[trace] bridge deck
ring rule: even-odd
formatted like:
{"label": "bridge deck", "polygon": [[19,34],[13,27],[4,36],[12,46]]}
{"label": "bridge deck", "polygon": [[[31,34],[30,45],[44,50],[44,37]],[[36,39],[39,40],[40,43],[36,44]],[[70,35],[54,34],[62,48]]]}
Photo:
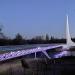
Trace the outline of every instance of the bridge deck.
{"label": "bridge deck", "polygon": [[45,50],[56,48],[60,47],[60,45],[56,46],[51,46],[45,47],[41,47],[30,49],[22,50],[18,51],[14,51],[9,53],[0,54],[0,61],[4,61],[5,60],[14,58],[22,56],[33,53],[38,52],[47,51]]}

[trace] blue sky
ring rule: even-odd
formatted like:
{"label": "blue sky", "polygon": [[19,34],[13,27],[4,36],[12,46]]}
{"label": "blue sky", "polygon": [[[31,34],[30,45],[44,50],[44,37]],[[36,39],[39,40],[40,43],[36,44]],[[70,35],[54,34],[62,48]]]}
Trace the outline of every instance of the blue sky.
{"label": "blue sky", "polygon": [[45,35],[46,33],[50,35],[48,36],[54,35],[52,36],[59,37],[65,37],[65,32],[66,18],[66,14],[70,15],[69,16],[70,32],[72,37],[75,37],[75,28],[74,30],[75,26],[75,0],[0,0],[0,24],[3,24],[3,32],[8,36],[13,37],[16,35],[14,34],[20,33],[22,36],[31,37],[38,35]]}

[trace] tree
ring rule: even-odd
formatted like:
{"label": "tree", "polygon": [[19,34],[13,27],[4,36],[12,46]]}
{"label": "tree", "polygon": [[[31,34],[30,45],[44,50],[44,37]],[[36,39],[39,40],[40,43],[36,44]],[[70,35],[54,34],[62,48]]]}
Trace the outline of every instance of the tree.
{"label": "tree", "polygon": [[22,40],[23,38],[22,37],[19,33],[17,34],[15,39],[18,40]]}
{"label": "tree", "polygon": [[24,44],[24,40],[22,36],[18,33],[15,38],[14,40],[14,44]]}
{"label": "tree", "polygon": [[50,39],[53,40],[54,40],[54,37],[52,35]]}
{"label": "tree", "polygon": [[46,41],[49,41],[49,36],[50,35],[46,34]]}

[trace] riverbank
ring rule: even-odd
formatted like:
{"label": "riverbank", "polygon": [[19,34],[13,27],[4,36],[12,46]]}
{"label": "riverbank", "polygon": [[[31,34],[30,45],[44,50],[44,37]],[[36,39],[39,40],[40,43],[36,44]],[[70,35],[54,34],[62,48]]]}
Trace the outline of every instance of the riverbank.
{"label": "riverbank", "polygon": [[52,60],[45,59],[31,59],[33,58],[29,59],[24,59],[24,58],[20,60],[12,60],[8,62],[1,63],[0,66],[0,75],[75,75],[75,57],[71,57],[73,56],[69,57],[65,57],[57,59],[50,59]]}

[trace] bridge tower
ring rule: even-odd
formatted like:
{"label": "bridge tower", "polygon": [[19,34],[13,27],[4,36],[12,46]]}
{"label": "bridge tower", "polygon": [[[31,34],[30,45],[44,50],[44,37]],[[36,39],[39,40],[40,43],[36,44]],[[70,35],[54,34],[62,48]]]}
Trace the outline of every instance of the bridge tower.
{"label": "bridge tower", "polygon": [[68,14],[67,16],[67,20],[66,25],[66,42],[68,47],[71,46],[75,46],[75,44],[71,39],[69,28],[68,18]]}

